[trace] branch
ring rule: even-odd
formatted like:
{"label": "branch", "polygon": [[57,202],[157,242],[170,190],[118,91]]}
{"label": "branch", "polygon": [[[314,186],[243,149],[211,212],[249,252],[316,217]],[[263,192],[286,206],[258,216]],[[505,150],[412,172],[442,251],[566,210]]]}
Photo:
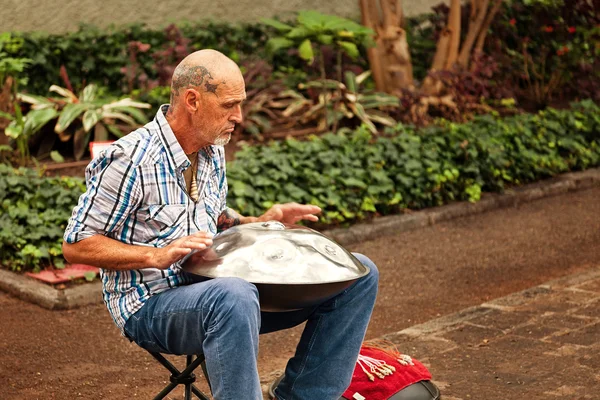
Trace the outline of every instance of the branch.
{"label": "branch", "polygon": [[496,0],[490,12],[487,16],[482,28],[477,39],[476,46],[475,44],[474,55],[482,52],[486,37],[492,22],[495,16],[499,10],[503,0]]}
{"label": "branch", "polygon": [[448,47],[447,58],[445,62],[445,69],[450,69],[455,63],[457,59],[460,42],[461,18],[461,5],[460,0],[451,0],[451,5],[447,27],[450,32],[450,39]]}
{"label": "branch", "polygon": [[487,13],[489,2],[489,0],[483,0],[477,16],[475,20],[471,20],[469,25],[469,29],[461,50],[458,60],[459,65],[466,67],[468,66],[470,56],[472,48],[477,37],[480,31]]}

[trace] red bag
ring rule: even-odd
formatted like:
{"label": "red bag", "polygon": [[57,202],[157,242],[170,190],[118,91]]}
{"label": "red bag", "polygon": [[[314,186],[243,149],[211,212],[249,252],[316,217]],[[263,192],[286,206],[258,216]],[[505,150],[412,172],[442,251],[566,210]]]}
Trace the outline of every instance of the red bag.
{"label": "red bag", "polygon": [[[392,399],[396,394],[409,386],[422,381],[428,381],[433,377],[424,365],[418,361],[396,351],[391,351],[365,345],[361,348],[351,383],[342,398],[353,400],[383,400]],[[436,397],[434,393],[427,398],[434,399],[439,398],[439,392],[433,383],[428,383],[438,392]],[[413,398],[406,396],[402,398]],[[424,398],[418,396],[414,398]]]}

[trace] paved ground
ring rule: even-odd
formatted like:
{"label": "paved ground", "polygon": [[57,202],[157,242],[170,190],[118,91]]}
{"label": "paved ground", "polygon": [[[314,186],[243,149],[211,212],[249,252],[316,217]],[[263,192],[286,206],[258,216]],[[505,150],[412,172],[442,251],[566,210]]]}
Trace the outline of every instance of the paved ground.
{"label": "paved ground", "polygon": [[[399,331],[474,306],[565,276],[597,270],[600,258],[600,187],[537,201],[517,208],[500,210],[351,246],[351,250],[367,254],[379,265],[382,277],[379,296],[368,337],[372,338]],[[442,384],[447,399],[585,399],[599,389],[598,378],[588,371],[600,365],[595,341],[598,337],[596,282],[590,280],[590,286],[551,287],[550,294],[541,293],[532,304],[509,310],[486,306],[480,320],[414,337],[403,333],[394,338],[401,350],[427,362],[436,380]],[[165,376],[154,361],[137,347],[121,339],[101,305],[66,311],[48,311],[0,293],[0,399],[149,398],[158,391]],[[261,337],[259,364],[261,375],[267,380],[270,372],[283,368],[297,341],[300,330],[295,329]],[[555,315],[546,313],[548,304],[563,305],[570,305]],[[527,327],[538,320],[550,321],[554,315],[558,323]],[[561,384],[546,390],[544,381]],[[553,352],[559,355],[549,359],[544,354]],[[565,329],[579,328],[567,336]],[[555,325],[562,321],[573,326]],[[576,347],[587,343],[588,349]]]}
{"label": "paved ground", "polygon": [[413,327],[386,337],[428,365],[444,395],[444,400],[484,399],[489,400],[522,399],[600,399],[600,264],[595,268],[475,307],[456,314]]}

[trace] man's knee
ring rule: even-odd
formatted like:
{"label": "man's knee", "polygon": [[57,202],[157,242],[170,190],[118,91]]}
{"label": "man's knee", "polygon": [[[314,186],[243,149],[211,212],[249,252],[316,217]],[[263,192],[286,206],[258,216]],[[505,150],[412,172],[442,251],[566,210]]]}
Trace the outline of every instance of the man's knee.
{"label": "man's knee", "polygon": [[369,274],[364,278],[367,278],[375,282],[378,282],[379,278],[379,271],[377,267],[373,261],[371,259],[364,255],[360,253],[352,253],[361,263],[362,264],[369,268]]}
{"label": "man's knee", "polygon": [[234,315],[260,315],[260,309],[258,291],[254,285],[242,279],[230,277],[231,278],[219,278],[215,279],[214,296],[214,301],[213,308],[223,313]]}

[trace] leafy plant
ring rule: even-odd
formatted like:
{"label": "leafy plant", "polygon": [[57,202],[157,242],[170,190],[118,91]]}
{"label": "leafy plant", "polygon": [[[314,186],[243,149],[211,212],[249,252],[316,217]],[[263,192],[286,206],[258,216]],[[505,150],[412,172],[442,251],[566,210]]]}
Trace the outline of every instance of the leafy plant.
{"label": "leafy plant", "polygon": [[474,121],[464,124],[447,122],[442,125],[418,129],[400,124],[388,129],[386,134],[374,138],[365,125],[353,131],[343,130],[305,141],[288,140],[263,146],[248,146],[236,154],[236,160],[228,165],[229,205],[245,214],[258,215],[275,203],[292,201],[319,205],[323,210],[322,224],[337,224],[382,215],[397,213],[406,208],[417,209],[445,204],[457,200],[477,201],[483,192],[502,192],[506,186],[522,184],[573,170],[579,170],[600,165],[600,107],[589,100],[575,105],[573,110],[546,110],[537,114],[524,114],[502,119],[488,115],[476,117]]}
{"label": "leafy plant", "polygon": [[397,122],[384,111],[399,107],[399,98],[383,93],[360,92],[360,86],[370,74],[369,70],[358,76],[348,70],[345,75],[345,84],[334,80],[314,81],[299,85],[299,89],[318,89],[317,100],[311,104],[307,101],[309,106],[308,110],[300,109],[294,113],[303,113],[299,116],[301,122],[305,123],[312,120],[317,120],[317,130],[324,131],[329,129],[336,131],[339,123],[343,120],[349,120],[356,119],[362,122],[368,128],[371,133],[377,133],[376,123],[386,126],[393,126]]}
{"label": "leafy plant", "polygon": [[[10,33],[2,33],[0,36],[0,130],[4,131],[12,120],[16,124],[22,126],[23,121],[20,107],[16,99],[16,95],[19,85],[27,84],[27,78],[23,73],[32,60],[25,58],[19,58],[11,57],[10,54],[19,50],[22,45],[22,41],[17,38],[13,38]],[[20,163],[24,164],[29,157],[27,143],[22,140],[16,140],[16,145],[20,158]],[[10,136],[10,131],[7,135],[0,138],[0,145],[6,145],[6,136]]]}
{"label": "leafy plant", "polygon": [[268,50],[272,53],[293,48],[297,49],[299,57],[311,64],[318,58],[319,66],[322,79],[327,79],[323,46],[332,46],[338,54],[337,59],[338,80],[342,80],[342,54],[344,53],[352,59],[357,59],[360,55],[360,47],[365,47],[372,44],[373,31],[351,20],[332,15],[327,15],[314,11],[299,11],[295,26],[289,25],[273,19],[262,19],[263,23],[276,29],[280,36],[270,38],[266,45]]}
{"label": "leafy plant", "polygon": [[48,265],[58,268],[65,267],[61,247],[63,234],[72,210],[85,187],[81,179],[68,177],[45,178],[37,171],[23,168],[16,169],[0,164],[0,265],[14,271],[36,271]]}
{"label": "leafy plant", "polygon": [[77,160],[82,159],[93,131],[95,141],[107,141],[109,132],[119,138],[126,133],[122,129],[126,127],[133,128],[146,121],[146,117],[140,109],[150,108],[150,104],[136,102],[128,98],[117,100],[110,98],[103,98],[98,96],[98,89],[95,84],[86,85],[78,97],[70,90],[54,85],[48,89],[61,97],[45,97],[20,93],[19,98],[22,102],[31,104],[31,110],[23,117],[24,121],[23,125],[12,124],[16,137],[22,136],[27,138],[38,131],[52,120],[57,119],[53,130],[64,143],[72,138],[74,155]]}
{"label": "leafy plant", "polygon": [[526,101],[541,109],[556,100],[563,100],[568,94],[573,98],[600,98],[600,71],[598,67],[600,51],[600,16],[598,3],[585,0],[519,0],[507,3],[505,10],[491,27],[492,32],[489,52],[504,66],[502,70],[507,78],[506,82],[513,82],[515,92]]}

